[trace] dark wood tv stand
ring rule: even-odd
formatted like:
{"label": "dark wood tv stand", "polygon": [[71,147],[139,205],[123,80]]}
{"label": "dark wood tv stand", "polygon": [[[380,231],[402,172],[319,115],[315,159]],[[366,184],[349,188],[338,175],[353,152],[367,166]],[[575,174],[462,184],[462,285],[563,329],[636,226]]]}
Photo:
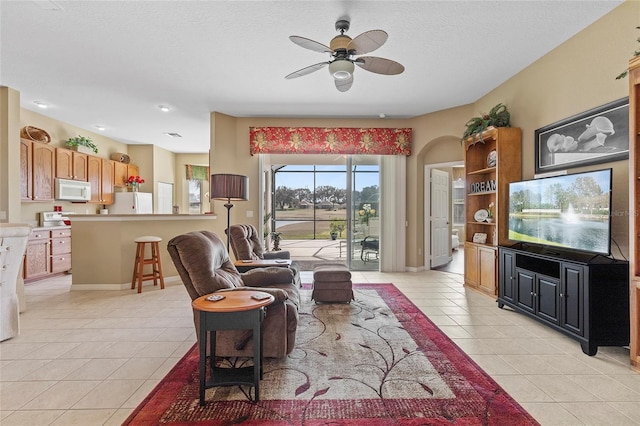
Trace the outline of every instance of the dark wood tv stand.
{"label": "dark wood tv stand", "polygon": [[498,306],[502,309],[505,305],[519,312],[527,315],[579,341],[583,352],[590,356],[596,355],[598,346],[624,346],[629,344],[629,327],[628,262],[597,255],[576,253],[518,243],[512,246],[499,246],[499,283]]}

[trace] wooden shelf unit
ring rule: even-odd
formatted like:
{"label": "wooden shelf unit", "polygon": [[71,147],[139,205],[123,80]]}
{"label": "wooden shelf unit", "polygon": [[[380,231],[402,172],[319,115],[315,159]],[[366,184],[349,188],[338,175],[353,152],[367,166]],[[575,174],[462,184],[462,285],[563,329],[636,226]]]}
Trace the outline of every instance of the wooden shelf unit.
{"label": "wooden shelf unit", "polygon": [[630,230],[630,235],[635,237],[630,238],[630,281],[629,285],[630,305],[630,363],[633,368],[640,370],[640,57],[636,57],[629,62],[629,82],[630,86],[629,99],[629,125],[630,158],[629,165],[629,186]]}
{"label": "wooden shelf unit", "polygon": [[[498,128],[490,127],[479,137],[468,138],[463,141],[465,148],[465,213],[466,217],[464,243],[465,249],[465,285],[483,292],[497,298],[498,274],[497,246],[508,242],[508,183],[521,180],[521,128]],[[488,208],[493,203],[492,211],[494,216],[492,222],[478,222],[473,215],[479,210]],[[487,234],[486,243],[473,243],[475,233]],[[496,151],[496,166],[489,166],[488,158],[491,151]],[[491,181],[489,190],[483,190],[481,185]]]}

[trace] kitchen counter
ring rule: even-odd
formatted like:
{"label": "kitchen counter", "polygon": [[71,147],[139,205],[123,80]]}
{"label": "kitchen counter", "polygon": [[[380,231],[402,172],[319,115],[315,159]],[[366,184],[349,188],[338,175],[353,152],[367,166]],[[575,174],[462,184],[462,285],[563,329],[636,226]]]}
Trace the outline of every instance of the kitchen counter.
{"label": "kitchen counter", "polygon": [[69,229],[72,227],[68,225],[61,225],[59,226],[36,226],[32,227],[32,233],[38,231],[54,230],[59,229]]}
{"label": "kitchen counter", "polygon": [[[163,239],[160,245],[162,267],[165,280],[180,279],[166,248],[168,241],[175,236],[193,231],[208,230],[224,238],[225,223],[217,221],[217,215],[209,214],[192,215],[186,214],[131,214],[85,215],[77,214],[70,217],[72,230],[72,290],[117,290],[130,289],[136,250],[135,238],[148,235],[157,236]],[[153,281],[145,281],[144,286],[153,285]]]}
{"label": "kitchen counter", "polygon": [[198,220],[217,219],[217,215],[209,214],[129,214],[109,214],[105,215],[95,214],[76,214],[69,217],[73,224],[77,222],[98,221],[98,222],[113,221],[138,221],[161,220]]}

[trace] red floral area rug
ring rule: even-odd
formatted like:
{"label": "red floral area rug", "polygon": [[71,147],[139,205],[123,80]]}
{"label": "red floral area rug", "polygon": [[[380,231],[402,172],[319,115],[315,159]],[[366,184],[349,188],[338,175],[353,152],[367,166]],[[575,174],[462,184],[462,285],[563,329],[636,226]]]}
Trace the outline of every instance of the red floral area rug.
{"label": "red floral area rug", "polygon": [[310,289],[301,290],[301,307],[294,351],[285,359],[265,359],[264,364],[264,377],[260,385],[260,401],[255,403],[248,399],[249,388],[237,386],[211,388],[206,391],[206,406],[199,406],[198,373],[198,351],[195,345],[129,417],[125,425],[333,425],[534,425],[539,424],[446,336],[412,303],[392,284],[354,285],[356,300],[350,304],[315,304],[310,299]]}

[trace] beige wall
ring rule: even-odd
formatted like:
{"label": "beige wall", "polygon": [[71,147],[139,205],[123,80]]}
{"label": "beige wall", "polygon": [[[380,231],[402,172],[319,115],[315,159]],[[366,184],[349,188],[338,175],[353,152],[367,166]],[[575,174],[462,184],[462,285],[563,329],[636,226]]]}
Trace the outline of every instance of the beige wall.
{"label": "beige wall", "polygon": [[[174,200],[175,198],[176,175],[175,164],[175,154],[164,149],[154,146],[153,149],[153,181],[150,190],[155,194],[154,199],[154,212],[158,212],[158,183],[162,182],[172,184],[174,185]],[[166,213],[172,213],[170,211]],[[184,210],[183,213],[187,213]],[[172,205],[174,204],[172,200]]]}
{"label": "beige wall", "polygon": [[128,153],[130,157],[131,163],[138,166],[140,175],[145,181],[145,183],[140,185],[140,192],[153,192],[155,187],[154,180],[154,145],[146,144],[141,145],[128,145]]}
{"label": "beige wall", "polygon": [[[534,176],[534,130],[629,95],[628,79],[615,80],[616,76],[626,68],[633,52],[637,49],[638,26],[640,21],[640,2],[628,1],[512,78],[476,102],[475,110],[486,111],[499,102],[505,103],[511,112],[512,125],[521,127],[523,131],[522,169],[525,180]],[[627,257],[629,241],[628,212],[628,160],[567,170],[571,173],[612,167],[613,171],[613,237]],[[619,258],[619,253],[613,244],[612,251]]]}
{"label": "beige wall", "polygon": [[0,212],[4,212],[0,219],[0,223],[11,223],[22,222],[20,203],[21,196],[20,189],[20,162],[19,139],[19,109],[20,99],[19,92],[6,87],[0,87]]}
{"label": "beige wall", "polygon": [[[118,152],[128,154],[128,145],[114,140],[103,135],[63,122],[54,119],[32,111],[20,108],[19,112],[20,118],[20,128],[29,125],[46,130],[51,137],[50,145],[56,147],[67,148],[65,143],[69,138],[81,135],[91,138],[99,149],[97,156],[110,159],[111,154]],[[96,214],[103,206],[99,204],[87,203],[73,203],[65,201],[57,201],[53,202],[25,202],[21,204],[20,220],[36,225],[38,221],[38,213],[44,211],[52,211],[54,205],[61,205],[64,211],[73,212],[80,214]],[[16,180],[16,185],[19,185],[19,173]]]}
{"label": "beige wall", "polygon": [[[640,21],[640,2],[628,1],[472,104],[432,113],[406,120],[386,119],[238,118],[215,112],[211,113],[211,144],[210,161],[212,173],[236,173],[248,175],[252,182],[258,182],[258,157],[251,157],[248,152],[249,126],[319,126],[342,127],[413,127],[413,153],[407,160],[407,266],[417,268],[424,266],[424,258],[416,253],[424,246],[424,165],[447,161],[462,160],[463,152],[458,140],[464,130],[464,124],[469,118],[489,109],[497,103],[508,105],[512,118],[512,125],[521,127],[523,131],[523,178],[533,177],[533,139],[535,129],[628,95],[628,80],[616,81],[615,76],[625,69],[633,52],[637,47],[638,31],[636,27]],[[104,140],[101,135],[48,119],[30,111],[20,110],[20,126],[28,124],[47,129],[57,143],[79,133],[93,138],[101,148],[100,155],[108,156],[112,152],[127,152],[141,169],[141,175],[150,182],[155,182],[153,162],[153,153],[144,151],[145,147],[129,146],[110,140]],[[628,161],[620,161],[595,167],[612,167],[614,171],[614,209],[621,213],[613,221],[614,237],[626,253],[628,244],[628,222],[624,215],[628,210]],[[247,221],[257,224],[261,215],[257,214],[259,190],[257,185],[251,185],[250,202],[237,202],[232,211],[232,221]],[[215,232],[223,232],[226,225],[223,203],[215,200],[212,210],[220,215]],[[39,204],[37,208],[24,202],[22,217],[32,219],[35,211],[46,210]],[[253,220],[245,218],[248,209],[254,212]],[[17,179],[9,178],[10,182],[18,183]]]}
{"label": "beige wall", "polygon": [[[189,210],[189,204],[188,183],[186,179],[186,165],[209,166],[209,154],[175,154],[174,159],[175,174],[174,195],[174,205],[178,205],[181,213],[187,213]],[[209,199],[204,197],[201,201],[203,205],[203,213],[210,210]],[[209,193],[209,182],[208,180],[202,183],[203,186],[202,193]]]}
{"label": "beige wall", "polygon": [[[534,169],[533,136],[536,129],[628,95],[628,80],[616,81],[615,77],[626,68],[629,59],[636,48],[637,27],[640,16],[640,2],[628,1],[589,27],[474,103],[405,120],[281,118],[235,118],[216,112],[211,114],[212,149],[212,173],[229,172],[244,174],[257,179],[258,159],[249,155],[249,126],[413,127],[413,153],[407,160],[407,217],[408,221],[406,251],[408,268],[421,268],[425,263],[424,257],[417,253],[424,245],[424,164],[463,160],[463,149],[459,142],[468,119],[490,109],[498,103],[505,103],[511,112],[512,124],[523,129],[523,178],[532,178]],[[596,167],[612,167],[614,171],[614,209],[623,214],[614,218],[614,237],[626,253],[628,245],[628,220],[624,215],[628,210],[628,161],[620,161]],[[258,186],[251,185],[251,201],[237,204],[232,211],[232,221],[249,221],[245,216],[246,210],[257,210]],[[220,211],[222,204],[215,202],[215,208]],[[258,216],[254,216],[252,223],[257,224]]]}
{"label": "beige wall", "polygon": [[51,146],[66,148],[65,142],[70,138],[80,135],[90,137],[99,149],[97,156],[110,158],[111,154],[117,152],[128,153],[128,145],[109,138],[99,133],[94,132],[66,123],[26,109],[20,109],[20,128],[29,125],[37,127],[46,130],[51,137]]}

